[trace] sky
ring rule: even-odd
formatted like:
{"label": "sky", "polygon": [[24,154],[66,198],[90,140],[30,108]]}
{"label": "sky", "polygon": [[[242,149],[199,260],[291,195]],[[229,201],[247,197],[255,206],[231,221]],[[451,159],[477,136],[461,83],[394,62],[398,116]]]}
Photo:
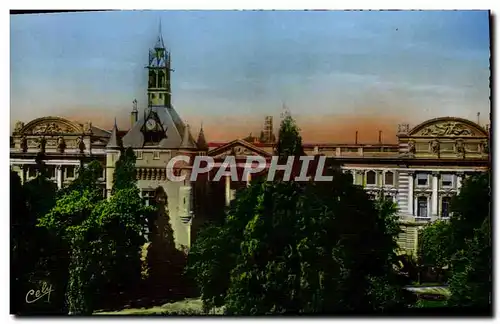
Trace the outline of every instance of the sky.
{"label": "sky", "polygon": [[179,114],[191,125],[195,136],[202,122],[208,141],[224,141],[259,133],[266,115],[275,116],[276,129],[284,105],[289,109],[301,128],[305,142],[352,142],[358,129],[360,143],[378,140],[378,131],[382,129],[384,142],[394,142],[398,122],[414,125],[431,118],[450,116],[466,118],[475,121],[479,111],[481,124],[489,123],[490,96],[489,79],[489,13],[484,11],[115,11],[110,12],[61,13],[11,16],[10,49],[11,71],[11,128],[18,119],[25,122],[44,116],[60,116],[83,122],[89,120],[96,126],[111,128],[116,116],[120,129],[128,129],[133,100],[137,99],[140,110],[146,106],[147,62],[149,48],[154,46],[158,33],[160,19],[165,45],[172,51],[172,102]]}

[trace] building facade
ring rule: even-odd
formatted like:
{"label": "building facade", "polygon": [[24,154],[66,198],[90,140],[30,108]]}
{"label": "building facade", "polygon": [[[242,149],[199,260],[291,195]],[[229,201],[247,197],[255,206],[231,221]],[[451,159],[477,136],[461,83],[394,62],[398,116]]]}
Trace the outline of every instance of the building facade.
{"label": "building facade", "polygon": [[[399,238],[400,248],[410,253],[415,253],[418,241],[417,232],[426,222],[450,218],[450,205],[451,197],[459,192],[463,179],[475,173],[487,171],[490,165],[489,144],[489,129],[466,119],[451,117],[443,117],[426,121],[411,128],[408,124],[398,125],[397,144],[316,144],[303,144],[307,155],[323,155],[336,159],[342,166],[343,172],[351,174],[354,184],[362,186],[373,198],[383,196],[394,201],[398,206],[401,225],[404,229]],[[243,164],[247,155],[260,155],[270,162],[274,146],[270,143],[262,144],[253,139],[252,143],[242,140],[237,140],[227,143],[210,143],[208,154],[220,163],[228,155],[233,155]],[[226,176],[224,189],[226,206],[234,196],[235,190],[242,185],[232,182]]]}
{"label": "building facade", "polygon": [[[259,138],[251,136],[223,143],[207,143],[202,127],[196,141],[192,135],[189,127],[181,118],[172,104],[171,81],[171,53],[166,49],[160,32],[154,48],[150,49],[147,68],[148,86],[147,90],[148,104],[140,113],[135,99],[130,116],[130,128],[125,131],[119,131],[116,122],[112,130],[104,130],[89,123],[82,124],[59,117],[47,117],[36,119],[26,124],[18,121],[11,137],[10,162],[12,170],[18,172],[23,182],[36,177],[36,162],[41,152],[49,171],[49,176],[60,189],[76,177],[79,166],[93,160],[99,160],[105,168],[102,179],[103,189],[107,195],[111,194],[115,166],[123,148],[130,147],[136,153],[137,183],[146,202],[151,203],[155,198],[155,190],[161,187],[166,192],[168,199],[167,209],[177,248],[190,247],[196,227],[192,220],[199,223],[224,209],[234,197],[235,191],[247,185],[251,180],[250,176],[243,181],[235,182],[226,177],[217,182],[208,180],[214,175],[210,173],[205,180],[190,182],[191,165],[177,163],[174,173],[188,176],[184,182],[168,181],[166,164],[174,157],[180,155],[209,155],[220,164],[228,154],[234,156],[242,169],[248,155],[258,155],[270,162],[275,139],[272,117],[267,116]],[[447,219],[450,215],[449,205],[451,197],[459,191],[464,178],[474,173],[487,171],[490,165],[489,152],[489,129],[471,121],[452,117],[443,117],[426,121],[413,127],[407,124],[398,125],[397,144],[384,144],[380,139],[378,144],[345,144],[340,143],[322,144],[305,143],[304,148],[307,155],[323,155],[334,158],[342,165],[343,171],[352,175],[354,184],[361,185],[375,198],[383,195],[397,203],[402,226],[404,230],[399,239],[401,248],[414,254],[417,244],[417,230],[425,223],[439,219]]]}

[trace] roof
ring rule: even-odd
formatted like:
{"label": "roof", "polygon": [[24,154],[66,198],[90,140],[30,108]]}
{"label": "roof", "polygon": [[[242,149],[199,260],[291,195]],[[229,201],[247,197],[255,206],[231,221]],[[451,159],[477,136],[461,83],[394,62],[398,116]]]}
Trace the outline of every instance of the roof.
{"label": "roof", "polygon": [[[157,146],[158,148],[171,149],[175,149],[180,148],[182,144],[189,147],[196,148],[196,144],[188,130],[185,130],[186,127],[173,107],[159,106],[152,106],[150,111],[156,113],[160,121],[162,127],[165,131],[166,137],[159,142]],[[145,120],[149,115],[143,114],[122,139],[124,148],[125,147],[139,148],[144,146],[144,137],[141,129],[144,124]],[[184,133],[189,134],[185,143],[183,143]]]}

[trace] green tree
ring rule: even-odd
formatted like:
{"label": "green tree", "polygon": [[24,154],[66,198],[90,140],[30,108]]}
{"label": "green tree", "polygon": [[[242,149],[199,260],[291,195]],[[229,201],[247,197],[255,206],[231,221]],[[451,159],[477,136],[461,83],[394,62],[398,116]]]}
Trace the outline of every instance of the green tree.
{"label": "green tree", "polygon": [[40,281],[47,281],[47,277],[50,272],[46,261],[54,252],[51,245],[51,240],[46,231],[36,227],[38,220],[55,204],[56,185],[45,177],[44,164],[40,157],[38,161],[38,174],[36,178],[29,181],[22,185],[19,177],[16,172],[11,171],[10,175],[11,183],[11,225],[12,285],[13,295],[12,304],[14,313],[56,313],[61,303],[58,303],[58,293],[53,294],[51,305],[27,305],[24,300],[26,292],[40,285]]}
{"label": "green tree", "polygon": [[132,148],[129,147],[121,151],[120,157],[118,161],[116,162],[113,181],[113,192],[118,190],[131,188],[136,187],[136,166],[135,168],[136,161],[136,157],[134,152]]}
{"label": "green tree", "polygon": [[450,223],[446,221],[436,221],[425,226],[419,233],[419,243],[418,256],[420,264],[425,267],[435,267],[438,275],[445,266],[449,266],[451,258],[453,254],[451,238],[452,231]]}
{"label": "green tree", "polygon": [[[102,201],[102,189],[99,178],[102,174],[102,165],[97,161],[93,161],[86,166],[80,168],[77,179],[68,187],[60,191],[54,206],[39,220],[38,226],[48,231],[52,249],[52,255],[44,257],[46,268],[55,269],[55,274],[51,274],[57,283],[56,290],[66,292],[66,306],[71,313],[86,313],[90,308],[89,293],[84,293],[83,289],[91,289],[93,285],[93,280],[83,276],[83,272],[90,272],[82,266],[91,260],[92,251],[84,254],[85,250],[84,246],[92,244],[88,237],[84,236],[88,227],[88,220],[94,210]],[[81,290],[76,289],[76,283],[81,284]],[[88,301],[85,305],[83,301]]]}
{"label": "green tree", "polygon": [[469,177],[464,183],[459,194],[452,201],[451,210],[453,214],[450,220],[452,243],[454,253],[451,259],[451,266],[452,274],[450,280],[450,286],[451,296],[449,300],[450,305],[457,306],[491,307],[492,281],[492,247],[491,224],[491,193],[490,178],[490,172]]}

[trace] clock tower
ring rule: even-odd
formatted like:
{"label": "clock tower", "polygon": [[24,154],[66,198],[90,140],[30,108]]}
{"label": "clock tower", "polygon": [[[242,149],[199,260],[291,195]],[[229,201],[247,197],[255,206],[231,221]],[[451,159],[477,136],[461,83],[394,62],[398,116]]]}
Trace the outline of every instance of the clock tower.
{"label": "clock tower", "polygon": [[171,66],[171,54],[165,47],[162,35],[161,24],[160,20],[159,29],[159,34],[154,48],[149,50],[149,59],[146,68],[148,71],[148,83],[147,92],[149,105],[154,106],[160,106],[171,107],[171,78],[170,76],[172,71]]}

